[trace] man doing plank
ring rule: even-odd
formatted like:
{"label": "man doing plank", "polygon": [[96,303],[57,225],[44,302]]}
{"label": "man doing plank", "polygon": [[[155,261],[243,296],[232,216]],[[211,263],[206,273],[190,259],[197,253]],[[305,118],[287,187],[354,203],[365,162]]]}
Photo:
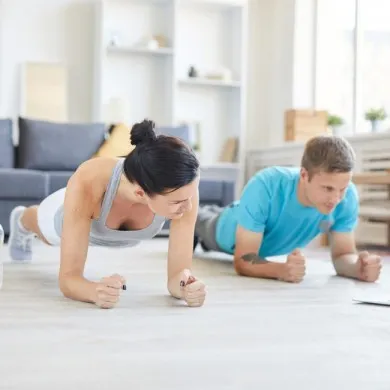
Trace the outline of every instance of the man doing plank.
{"label": "man doing plank", "polygon": [[[246,185],[239,200],[224,208],[209,206],[199,209],[195,230],[196,240],[200,240],[203,248],[233,254],[235,271],[240,275],[253,277],[277,279],[288,282],[300,282],[305,274],[305,258],[300,250],[321,233],[329,233],[331,249],[331,258],[337,275],[369,282],[378,280],[381,268],[381,260],[379,256],[365,252],[357,252],[354,237],[354,230],[358,221],[359,202],[357,190],[351,181],[355,160],[355,153],[347,141],[342,138],[333,136],[318,136],[307,142],[301,161],[301,167],[291,168],[278,166],[266,168],[256,173]],[[288,255],[285,263],[269,261],[269,256]]]}

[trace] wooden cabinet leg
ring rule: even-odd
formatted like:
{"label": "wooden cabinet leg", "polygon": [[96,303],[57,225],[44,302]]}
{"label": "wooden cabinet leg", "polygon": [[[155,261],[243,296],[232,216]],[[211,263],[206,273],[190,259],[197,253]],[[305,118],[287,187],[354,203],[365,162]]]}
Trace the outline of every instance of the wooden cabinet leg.
{"label": "wooden cabinet leg", "polygon": [[387,224],[387,246],[390,247],[390,220]]}
{"label": "wooden cabinet leg", "polygon": [[324,247],[328,247],[329,245],[329,238],[327,233],[325,233],[321,235],[321,246]]}

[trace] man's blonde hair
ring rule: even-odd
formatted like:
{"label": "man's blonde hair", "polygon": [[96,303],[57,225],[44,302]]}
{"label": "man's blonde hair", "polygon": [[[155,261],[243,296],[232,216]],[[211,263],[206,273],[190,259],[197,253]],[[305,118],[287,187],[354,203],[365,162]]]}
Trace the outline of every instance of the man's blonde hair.
{"label": "man's blonde hair", "polygon": [[307,170],[310,178],[316,173],[320,172],[331,173],[342,173],[351,172],[354,168],[356,157],[355,153],[352,147],[344,138],[336,136],[318,136],[311,139],[306,143],[301,162],[301,166]]}

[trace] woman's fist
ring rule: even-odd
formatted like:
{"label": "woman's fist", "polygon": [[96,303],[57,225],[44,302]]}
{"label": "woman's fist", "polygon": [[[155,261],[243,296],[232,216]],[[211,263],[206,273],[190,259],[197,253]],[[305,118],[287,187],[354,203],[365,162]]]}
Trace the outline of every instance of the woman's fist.
{"label": "woman's fist", "polygon": [[181,274],[181,278],[180,285],[181,289],[182,297],[187,304],[192,307],[197,307],[202,306],[205,300],[206,294],[205,284],[196,278],[191,274],[189,270],[184,270]]}
{"label": "woman's fist", "polygon": [[107,309],[112,308],[118,303],[121,291],[126,289],[126,282],[124,278],[117,274],[115,274],[108,277],[104,277],[97,285],[96,290],[96,295],[95,304],[100,307]]}

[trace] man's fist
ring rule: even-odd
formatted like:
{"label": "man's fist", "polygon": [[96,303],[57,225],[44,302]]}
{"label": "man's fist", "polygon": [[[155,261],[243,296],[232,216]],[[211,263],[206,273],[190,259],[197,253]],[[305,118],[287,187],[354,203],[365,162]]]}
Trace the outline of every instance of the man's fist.
{"label": "man's fist", "polygon": [[113,308],[118,302],[121,291],[126,289],[126,282],[124,278],[117,274],[115,274],[108,277],[103,277],[96,287],[96,297],[95,304],[100,307],[106,309]]}
{"label": "man's fist", "polygon": [[205,300],[206,295],[205,284],[197,279],[191,274],[189,270],[184,270],[181,274],[180,286],[181,288],[182,297],[188,305],[192,307],[197,307],[202,306]]}
{"label": "man's fist", "polygon": [[357,264],[357,275],[358,279],[363,281],[370,282],[375,282],[379,277],[382,268],[381,261],[381,257],[377,255],[370,254],[366,251],[359,253]]}
{"label": "man's fist", "polygon": [[305,258],[303,254],[302,254],[300,250],[296,249],[289,255],[288,255],[286,263],[283,265],[281,277],[278,279],[288,282],[297,283],[301,282],[305,274]]}

